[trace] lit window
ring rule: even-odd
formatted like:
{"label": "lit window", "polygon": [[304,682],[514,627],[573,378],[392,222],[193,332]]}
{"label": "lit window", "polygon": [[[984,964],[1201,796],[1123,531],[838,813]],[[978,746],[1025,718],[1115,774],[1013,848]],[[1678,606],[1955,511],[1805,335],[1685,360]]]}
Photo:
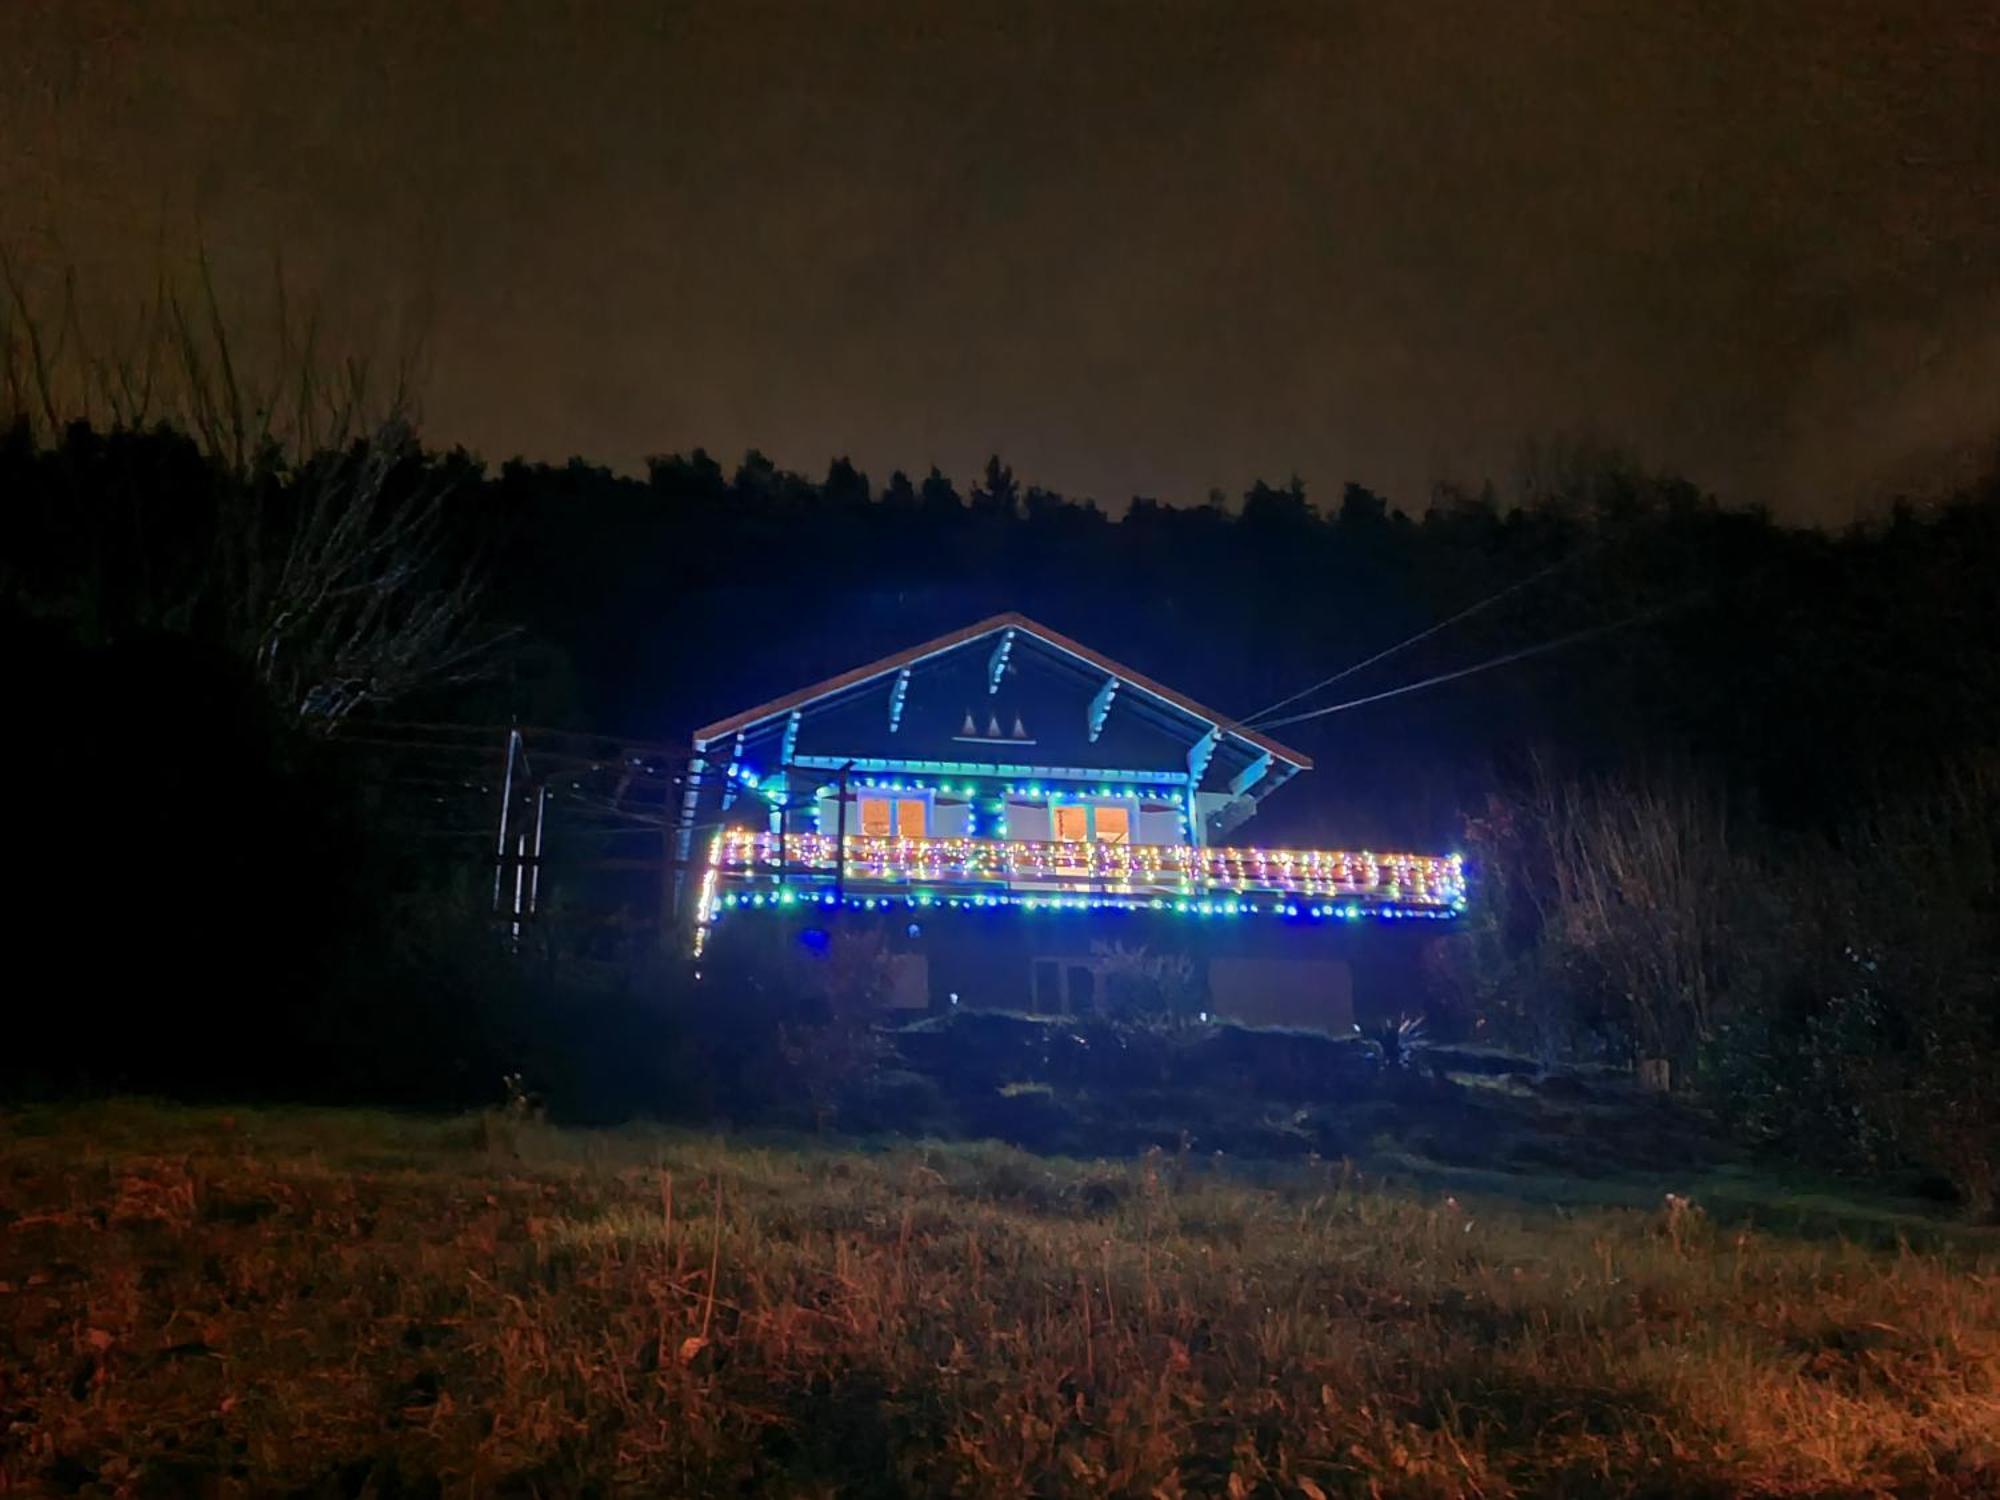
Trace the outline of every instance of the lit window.
{"label": "lit window", "polygon": [[890,798],[864,797],[859,800],[861,831],[865,836],[886,837],[891,834],[892,806]]}
{"label": "lit window", "polygon": [[1130,843],[1130,812],[1128,808],[1099,806],[1095,810],[1094,831],[1097,841],[1116,844]]}
{"label": "lit window", "polygon": [[1087,808],[1078,804],[1053,807],[1053,836],[1056,841],[1071,842],[1085,842],[1089,837]]}
{"label": "lit window", "polygon": [[908,838],[923,838],[927,833],[926,804],[922,799],[899,799],[896,804],[896,826],[898,835]]}

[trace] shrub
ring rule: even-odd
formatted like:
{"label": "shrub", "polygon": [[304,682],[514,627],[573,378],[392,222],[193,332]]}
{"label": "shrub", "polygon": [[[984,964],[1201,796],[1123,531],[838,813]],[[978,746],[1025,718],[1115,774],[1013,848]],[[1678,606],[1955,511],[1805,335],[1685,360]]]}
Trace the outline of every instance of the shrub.
{"label": "shrub", "polygon": [[1914,1163],[1945,1172],[1972,1213],[1991,1218],[2000,1207],[2000,1028],[2000,878],[1995,829],[2000,829],[2000,774],[1990,762],[1960,766],[1934,786],[1855,824],[1836,845],[1797,859],[1777,893],[1789,924],[1773,933],[1773,948],[1789,949],[1789,970],[1719,1030],[1704,1057],[1703,1084],[1719,1109],[1745,1133],[1836,1164],[1871,1169]]}
{"label": "shrub", "polygon": [[1110,1020],[1130,1022],[1143,1020],[1183,1025],[1194,1021],[1201,1009],[1203,994],[1189,957],[1178,954],[1153,954],[1143,946],[1131,948],[1121,943],[1093,943],[1104,990],[1104,1015]]}

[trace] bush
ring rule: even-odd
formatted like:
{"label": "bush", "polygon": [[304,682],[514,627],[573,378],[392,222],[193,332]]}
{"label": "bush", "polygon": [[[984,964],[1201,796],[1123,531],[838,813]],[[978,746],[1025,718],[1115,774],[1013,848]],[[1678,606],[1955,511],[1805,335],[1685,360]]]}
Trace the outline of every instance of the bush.
{"label": "bush", "polygon": [[1546,1062],[1668,1057],[1742,1137],[1802,1158],[1857,1171],[1921,1166],[1947,1173],[1970,1210],[1990,1218],[2000,1206],[2000,961],[2000,761],[1964,762],[1929,786],[1856,820],[1835,839],[1782,842],[1756,825],[1731,824],[1718,797],[1684,778],[1648,783],[1558,784],[1541,775],[1527,796],[1495,802],[1471,830],[1484,895],[1443,974],[1451,987],[1485,1012],[1500,1035],[1531,1045]]}
{"label": "bush", "polygon": [[1797,863],[1778,892],[1789,915],[1789,972],[1720,1030],[1704,1058],[1702,1083],[1720,1111],[1747,1134],[1838,1165],[1868,1169],[1917,1164],[1945,1172],[1972,1213],[1990,1219],[2000,1206],[2000,1010],[1994,1003],[2000,984],[2000,770],[1990,763],[1961,766],[1936,786],[1858,823],[1838,844]]}

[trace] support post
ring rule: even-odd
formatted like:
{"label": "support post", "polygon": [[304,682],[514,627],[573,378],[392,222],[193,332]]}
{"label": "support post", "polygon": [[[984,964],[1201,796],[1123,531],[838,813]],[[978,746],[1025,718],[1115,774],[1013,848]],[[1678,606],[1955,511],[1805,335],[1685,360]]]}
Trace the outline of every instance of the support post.
{"label": "support post", "polygon": [[543,849],[546,804],[549,791],[545,782],[537,786],[533,838],[533,854],[528,903],[528,914],[532,918],[539,912],[539,891]]}
{"label": "support post", "polygon": [[[680,820],[666,814],[662,819],[662,853],[658,921],[658,946],[662,954],[670,954],[674,948],[682,873],[677,855],[683,846]],[[663,813],[669,812],[673,801],[670,783],[663,800]]]}
{"label": "support post", "polygon": [[782,777],[782,793],[777,808],[778,830],[777,857],[777,884],[780,892],[784,891],[788,858],[788,823],[791,797],[789,775]]}
{"label": "support post", "polygon": [[512,780],[520,733],[518,729],[508,731],[499,824],[496,849],[492,907],[496,914],[502,909],[503,880],[508,848],[507,844],[511,813]]}
{"label": "support post", "polygon": [[524,897],[524,878],[527,861],[527,834],[525,830],[518,834],[515,861],[515,876],[512,903],[511,939],[517,947],[521,931]]}
{"label": "support post", "polygon": [[838,909],[844,899],[845,847],[847,819],[849,776],[853,764],[850,760],[839,772],[839,781],[836,826],[835,904]]}

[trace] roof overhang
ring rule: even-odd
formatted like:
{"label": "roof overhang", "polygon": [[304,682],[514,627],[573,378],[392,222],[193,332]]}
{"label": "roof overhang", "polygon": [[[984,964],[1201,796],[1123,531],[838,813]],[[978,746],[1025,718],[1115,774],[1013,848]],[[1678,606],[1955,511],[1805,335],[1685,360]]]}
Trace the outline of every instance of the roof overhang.
{"label": "roof overhang", "polygon": [[1013,611],[993,616],[708,724],[694,733],[697,750],[727,737],[742,734],[881,679],[893,676],[988,636],[1009,631],[1031,637],[1059,655],[1124,685],[1121,690],[1153,700],[1202,723],[1217,740],[1232,739],[1254,748],[1260,759],[1265,755],[1287,775],[1312,768],[1312,758],[1048,627]]}

